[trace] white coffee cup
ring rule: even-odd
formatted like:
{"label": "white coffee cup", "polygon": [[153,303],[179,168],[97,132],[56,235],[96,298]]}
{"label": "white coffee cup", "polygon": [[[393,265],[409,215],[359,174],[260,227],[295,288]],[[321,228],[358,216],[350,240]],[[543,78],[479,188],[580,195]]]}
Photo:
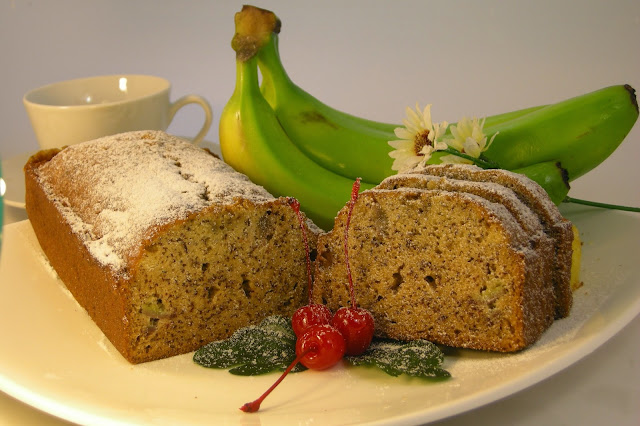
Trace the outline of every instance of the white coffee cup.
{"label": "white coffee cup", "polygon": [[188,104],[198,104],[203,108],[205,115],[205,122],[192,141],[197,144],[201,141],[210,129],[213,115],[211,107],[205,99],[197,95],[185,95],[174,102],[170,102],[170,82],[164,78],[147,75],[108,75],[69,80],[51,84],[29,91],[22,100],[41,149],[58,148],[101,137],[134,130],[166,130],[178,110]]}

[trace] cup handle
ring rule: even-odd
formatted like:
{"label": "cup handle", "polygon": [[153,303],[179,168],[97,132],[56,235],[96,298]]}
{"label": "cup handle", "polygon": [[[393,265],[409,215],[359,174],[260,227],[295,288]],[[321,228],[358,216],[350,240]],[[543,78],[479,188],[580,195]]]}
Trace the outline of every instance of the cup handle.
{"label": "cup handle", "polygon": [[184,106],[190,104],[198,104],[203,108],[205,115],[205,121],[202,127],[196,136],[192,140],[193,143],[197,145],[201,142],[211,127],[213,116],[212,109],[207,100],[197,95],[187,95],[180,98],[173,103],[171,103],[168,114],[168,122],[170,123],[178,110]]}

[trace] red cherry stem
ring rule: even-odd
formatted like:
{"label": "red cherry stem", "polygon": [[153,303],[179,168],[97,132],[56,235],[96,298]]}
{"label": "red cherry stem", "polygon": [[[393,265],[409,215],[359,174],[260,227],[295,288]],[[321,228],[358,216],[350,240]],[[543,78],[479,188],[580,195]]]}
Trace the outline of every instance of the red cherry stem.
{"label": "red cherry stem", "polygon": [[298,200],[294,198],[287,198],[288,202],[291,207],[295,212],[297,216],[302,233],[303,240],[305,249],[306,259],[306,265],[308,281],[308,293],[309,303],[312,304],[312,290],[313,286],[312,282],[311,265],[310,257],[309,252],[310,252],[308,242],[306,231],[300,209],[300,204]]}
{"label": "red cherry stem", "polygon": [[300,361],[304,357],[309,353],[318,350],[317,345],[312,345],[308,348],[296,357],[296,358],[287,368],[277,380],[257,399],[251,402],[247,402],[240,408],[243,412],[252,413],[256,412],[260,409],[260,405],[264,400],[284,379],[291,371]]}
{"label": "red cherry stem", "polygon": [[344,247],[346,267],[349,284],[350,293],[351,301],[352,308],[357,308],[356,300],[355,295],[352,277],[349,259],[348,254],[348,231],[353,209],[357,200],[360,187],[361,178],[357,178],[352,187],[350,203],[345,229],[344,243]]}

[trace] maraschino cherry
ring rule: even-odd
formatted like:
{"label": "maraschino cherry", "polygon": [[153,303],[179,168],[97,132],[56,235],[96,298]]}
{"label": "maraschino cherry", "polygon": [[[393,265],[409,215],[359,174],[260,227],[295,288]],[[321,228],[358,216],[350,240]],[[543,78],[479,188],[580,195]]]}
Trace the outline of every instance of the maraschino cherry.
{"label": "maraschino cherry", "polygon": [[345,353],[345,341],[339,331],[330,325],[326,324],[311,326],[302,336],[298,337],[296,344],[296,358],[270,388],[257,399],[251,402],[245,403],[240,409],[245,412],[253,413],[258,411],[262,402],[268,396],[299,362],[311,369],[318,370],[328,369],[338,363],[343,357]]}
{"label": "maraschino cherry", "polygon": [[374,332],[374,319],[371,313],[367,310],[357,306],[352,276],[348,254],[348,232],[353,209],[358,197],[358,193],[360,188],[360,177],[353,184],[349,208],[345,225],[344,242],[344,248],[346,267],[350,294],[351,306],[338,309],[332,320],[332,325],[340,331],[346,342],[346,354],[354,356],[360,355],[366,351],[370,345]]}

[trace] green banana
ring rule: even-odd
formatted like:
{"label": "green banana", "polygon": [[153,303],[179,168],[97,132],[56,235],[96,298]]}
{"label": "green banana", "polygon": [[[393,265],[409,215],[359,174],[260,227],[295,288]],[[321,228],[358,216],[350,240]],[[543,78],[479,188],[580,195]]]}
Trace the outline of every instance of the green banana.
{"label": "green banana", "polygon": [[270,38],[258,52],[258,58],[259,66],[264,78],[261,89],[265,98],[278,113],[279,105],[287,105],[291,102],[297,104],[297,108],[287,108],[283,110],[283,114],[294,115],[291,110],[297,110],[298,116],[294,117],[294,121],[303,122],[307,118],[311,121],[317,120],[338,125],[382,132],[383,134],[392,135],[398,124],[376,121],[360,117],[337,110],[325,104],[295,84],[289,77],[281,61],[278,45],[279,40],[278,35],[280,28],[280,22],[278,22],[273,28]]}
{"label": "green banana", "polygon": [[[388,154],[391,149],[387,142],[395,138],[394,133],[395,125],[387,125],[356,117],[331,108],[297,86],[289,79],[279,59],[277,48],[277,35],[273,32],[269,41],[258,51],[258,58],[261,72],[263,77],[262,92],[275,111],[278,119],[293,142],[308,156],[323,167],[351,179],[362,176],[365,182],[377,183],[394,172],[391,167],[392,162]],[[383,158],[385,161],[370,161],[370,158]]]}
{"label": "green banana", "polygon": [[525,175],[540,185],[547,193],[553,202],[558,205],[566,198],[570,188],[567,171],[563,168],[559,162],[553,161],[538,163],[521,168],[512,170],[513,172]]}
{"label": "green banana", "polygon": [[[603,162],[618,146],[635,123],[639,112],[632,87],[619,85],[610,87],[550,105],[537,106],[488,117],[485,121],[485,132],[489,138],[498,131],[500,133],[485,156],[507,169],[516,169],[539,163],[559,161],[567,171],[570,180],[574,180]],[[391,170],[392,161],[388,155],[391,149],[386,142],[395,138],[393,131],[396,125],[363,119],[331,108],[297,86],[288,76],[281,61],[278,48],[280,20],[270,11],[274,23],[266,42],[258,51],[259,66],[263,77],[262,92],[275,111],[278,119],[294,144],[316,162],[326,168],[351,179],[362,177],[363,181],[375,184],[395,172]],[[440,155],[436,154],[429,163],[438,163]]]}
{"label": "green banana", "polygon": [[[251,55],[251,45],[261,38],[259,32],[248,38],[246,31],[234,38],[232,45],[237,52],[236,65],[236,84],[234,92],[221,114],[219,128],[220,143],[223,159],[236,170],[245,174],[254,182],[264,187],[275,196],[295,196],[301,204],[303,211],[320,227],[327,230],[332,228],[335,215],[346,203],[349,199],[353,181],[323,168],[311,160],[294,145],[282,128],[273,110],[261,94],[259,86],[257,58]],[[362,185],[362,190],[370,188],[372,185]]]}
{"label": "green banana", "polygon": [[[299,87],[291,80],[282,64],[278,48],[280,22],[274,14],[270,19],[273,24],[272,31],[268,40],[258,51],[259,66],[263,77],[261,89],[264,96],[273,108],[280,122],[292,141],[308,156],[322,166],[351,179],[362,178],[364,182],[375,184],[395,173],[391,168],[393,161],[388,155],[391,149],[387,142],[396,138],[393,130],[401,125],[373,121],[342,112],[327,105]],[[545,106],[536,106],[492,116],[486,118],[485,126],[498,125],[537,110]]]}
{"label": "green banana", "polygon": [[[363,119],[336,110],[324,104],[294,84],[288,76],[280,60],[278,49],[279,19],[271,12],[246,5],[236,16],[236,32],[232,45],[236,53],[237,72],[236,87],[220,118],[220,144],[225,161],[277,196],[296,196],[308,216],[324,229],[331,229],[335,215],[347,201],[353,179],[363,177],[362,190],[370,188],[392,174],[389,141],[395,138],[394,125]],[[568,199],[569,182],[590,170],[609,156],[621,142],[637,120],[638,108],[633,89],[628,86],[613,86],[555,104],[538,106],[487,117],[484,129],[489,139],[498,132],[493,144],[483,155],[503,168],[527,175],[545,189],[556,204]],[[438,163],[442,152],[435,152],[429,163]],[[258,66],[263,76],[262,87],[258,80]]]}
{"label": "green banana", "polygon": [[503,168],[511,170],[542,162],[559,161],[567,172],[569,181],[573,181],[594,168],[607,158],[621,143],[634,125],[638,117],[638,106],[634,89],[627,85],[617,85],[608,87],[547,106],[516,119],[492,126],[485,125],[485,132],[488,138],[499,131],[493,143],[484,154]]}

